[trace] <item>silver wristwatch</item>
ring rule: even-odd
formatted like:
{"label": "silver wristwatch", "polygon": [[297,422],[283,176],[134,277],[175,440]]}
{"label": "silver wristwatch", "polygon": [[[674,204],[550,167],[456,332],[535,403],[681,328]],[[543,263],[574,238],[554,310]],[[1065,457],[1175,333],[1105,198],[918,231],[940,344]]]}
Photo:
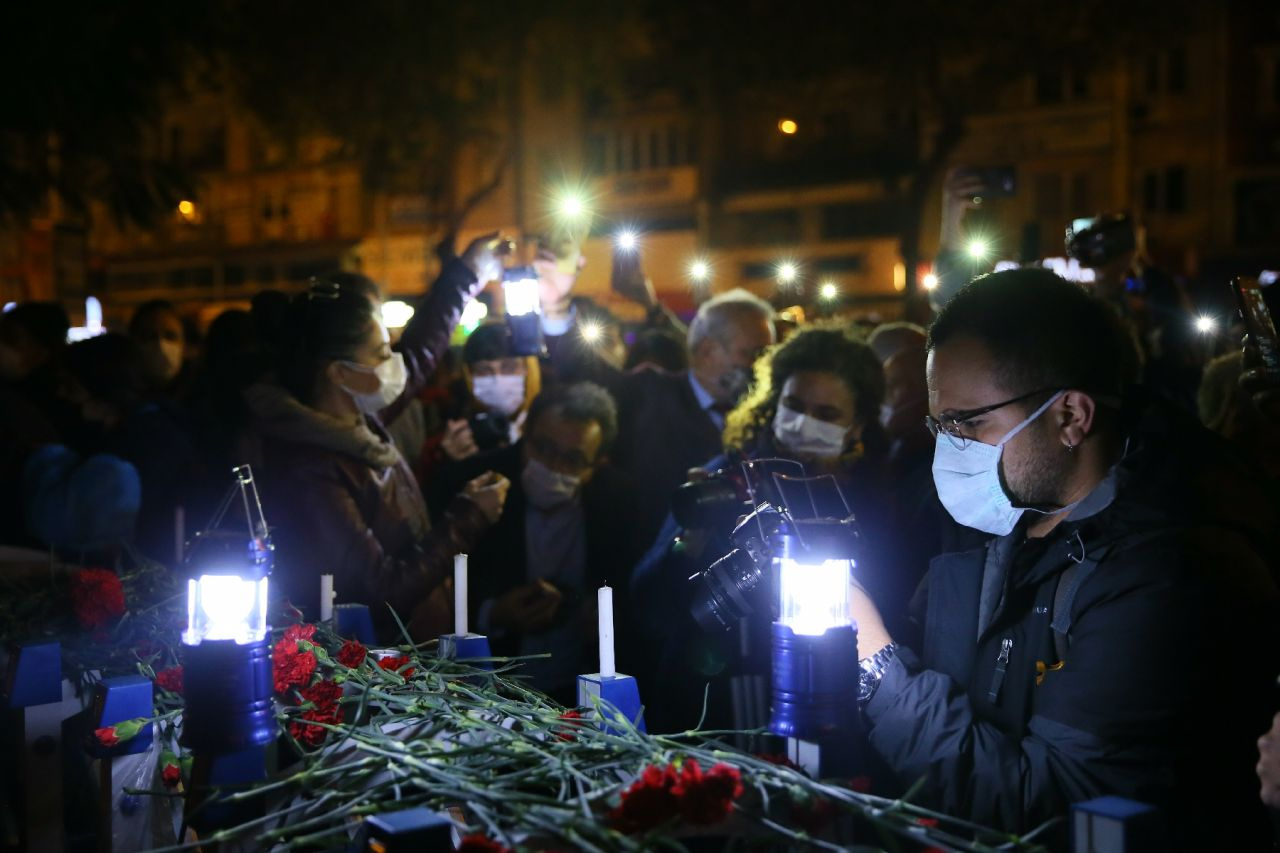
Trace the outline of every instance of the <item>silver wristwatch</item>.
{"label": "silver wristwatch", "polygon": [[891,642],[870,657],[859,661],[859,684],[858,699],[859,707],[865,707],[874,695],[880,684],[884,673],[890,663],[897,655],[898,643]]}

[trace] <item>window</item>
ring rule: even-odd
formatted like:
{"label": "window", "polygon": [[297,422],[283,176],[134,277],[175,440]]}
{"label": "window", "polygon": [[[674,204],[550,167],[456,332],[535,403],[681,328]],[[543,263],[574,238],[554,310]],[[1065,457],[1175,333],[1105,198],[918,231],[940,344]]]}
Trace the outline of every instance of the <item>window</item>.
{"label": "window", "polygon": [[1062,73],[1058,71],[1042,71],[1036,74],[1035,87],[1035,95],[1036,103],[1041,105],[1058,103],[1063,100],[1064,83]]}
{"label": "window", "polygon": [[1142,193],[1144,209],[1149,212],[1153,212],[1159,210],[1159,174],[1153,171],[1149,171],[1144,174]]}
{"label": "window", "polygon": [[821,208],[821,237],[825,240],[829,240],[853,237],[895,234],[899,227],[899,210],[896,202],[863,202],[826,205]]}
{"label": "window", "polygon": [[1166,69],[1165,87],[1166,91],[1172,94],[1185,94],[1187,90],[1188,78],[1188,52],[1186,46],[1179,46],[1168,51],[1166,57],[1167,64]]}
{"label": "window", "polygon": [[1037,175],[1034,184],[1034,193],[1035,214],[1038,219],[1055,218],[1062,218],[1063,212],[1062,177],[1056,173]]}
{"label": "window", "polygon": [[1186,168],[1182,166],[1171,166],[1165,169],[1164,182],[1164,210],[1169,213],[1184,213],[1187,209],[1187,191]]}

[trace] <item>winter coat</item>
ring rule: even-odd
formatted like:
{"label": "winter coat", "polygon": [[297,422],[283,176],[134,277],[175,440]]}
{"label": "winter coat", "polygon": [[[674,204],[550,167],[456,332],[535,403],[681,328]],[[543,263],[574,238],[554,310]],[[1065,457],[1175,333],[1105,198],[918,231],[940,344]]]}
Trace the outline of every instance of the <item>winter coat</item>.
{"label": "winter coat", "polygon": [[[369,604],[378,635],[393,640],[398,634],[389,607],[405,621],[414,637],[420,641],[448,631],[452,620],[450,597],[444,594],[443,583],[451,571],[453,554],[472,549],[488,523],[479,507],[461,495],[452,502],[442,525],[433,531],[419,485],[377,418],[358,416],[343,420],[309,408],[275,385],[257,384],[245,394],[255,431],[262,438],[265,473],[260,479],[266,517],[276,533],[276,566],[273,579],[292,603],[312,618],[318,615],[320,574],[333,574],[337,601]],[[427,384],[462,310],[466,290],[476,279],[457,261],[447,268],[417,311],[396,348],[404,354],[409,379],[404,393],[381,417],[392,417]]]}
{"label": "winter coat", "polygon": [[[1269,720],[1268,689],[1277,671],[1274,515],[1220,441],[1176,412],[1153,408],[1129,434],[1128,451],[1103,483],[1043,540],[1025,540],[1022,527],[979,548],[936,557],[929,572],[922,655],[901,649],[865,710],[871,745],[907,786],[921,779],[920,799],[979,823],[1019,833],[1066,814],[1073,803],[1113,794],[1156,805],[1163,811],[1169,849],[1261,850],[1266,831],[1252,770],[1255,740]],[[1064,823],[1048,839],[1055,848],[1066,844]]]}

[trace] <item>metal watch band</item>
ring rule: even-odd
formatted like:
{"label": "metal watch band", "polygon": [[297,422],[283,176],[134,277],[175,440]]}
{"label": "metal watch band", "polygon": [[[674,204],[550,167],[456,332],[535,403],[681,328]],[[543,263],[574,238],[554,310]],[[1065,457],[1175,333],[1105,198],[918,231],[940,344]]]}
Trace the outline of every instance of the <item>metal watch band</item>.
{"label": "metal watch band", "polygon": [[884,672],[892,660],[896,657],[898,644],[891,642],[872,656],[859,661],[859,682],[858,701],[860,707],[864,707],[873,697],[881,682]]}

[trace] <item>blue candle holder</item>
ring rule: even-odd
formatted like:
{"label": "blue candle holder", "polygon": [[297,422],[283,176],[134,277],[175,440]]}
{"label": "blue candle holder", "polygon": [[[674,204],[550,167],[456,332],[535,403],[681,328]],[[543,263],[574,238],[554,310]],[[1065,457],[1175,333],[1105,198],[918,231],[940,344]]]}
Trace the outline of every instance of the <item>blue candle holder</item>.
{"label": "blue candle holder", "polygon": [[[138,674],[105,679],[95,687],[92,719],[95,729],[113,726],[128,720],[154,717],[153,686],[152,681]],[[89,751],[94,757],[105,758],[145,752],[150,746],[154,736],[152,723],[146,723],[135,736],[112,747],[104,746],[95,739],[90,742]]]}
{"label": "blue candle holder", "polygon": [[[441,658],[463,661],[471,661],[492,657],[488,636],[468,633],[464,635],[452,634],[440,635],[438,653]],[[491,660],[480,660],[474,664],[478,668],[489,670],[494,668]]]}
{"label": "blue candle holder", "polygon": [[343,638],[353,638],[368,646],[376,643],[376,637],[370,612],[367,605],[356,603],[335,604],[333,611],[334,632]]}
{"label": "blue candle holder", "polygon": [[6,681],[9,708],[22,708],[62,701],[62,682],[60,642],[22,643],[11,656]]}
{"label": "blue candle holder", "polygon": [[448,853],[455,849],[452,838],[453,822],[446,816],[420,807],[386,814],[373,815],[366,819],[360,828],[358,850],[378,850],[387,853]]}
{"label": "blue candle holder", "polygon": [[578,675],[578,705],[586,707],[600,707],[605,730],[618,733],[624,728],[616,723],[610,723],[608,719],[625,720],[642,732],[646,731],[637,682],[634,677],[622,674],[607,676],[596,673]]}
{"label": "blue candle holder", "polygon": [[1117,796],[1106,796],[1072,805],[1071,850],[1075,853],[1152,853],[1169,849],[1163,830],[1164,826],[1159,813],[1153,806]]}

